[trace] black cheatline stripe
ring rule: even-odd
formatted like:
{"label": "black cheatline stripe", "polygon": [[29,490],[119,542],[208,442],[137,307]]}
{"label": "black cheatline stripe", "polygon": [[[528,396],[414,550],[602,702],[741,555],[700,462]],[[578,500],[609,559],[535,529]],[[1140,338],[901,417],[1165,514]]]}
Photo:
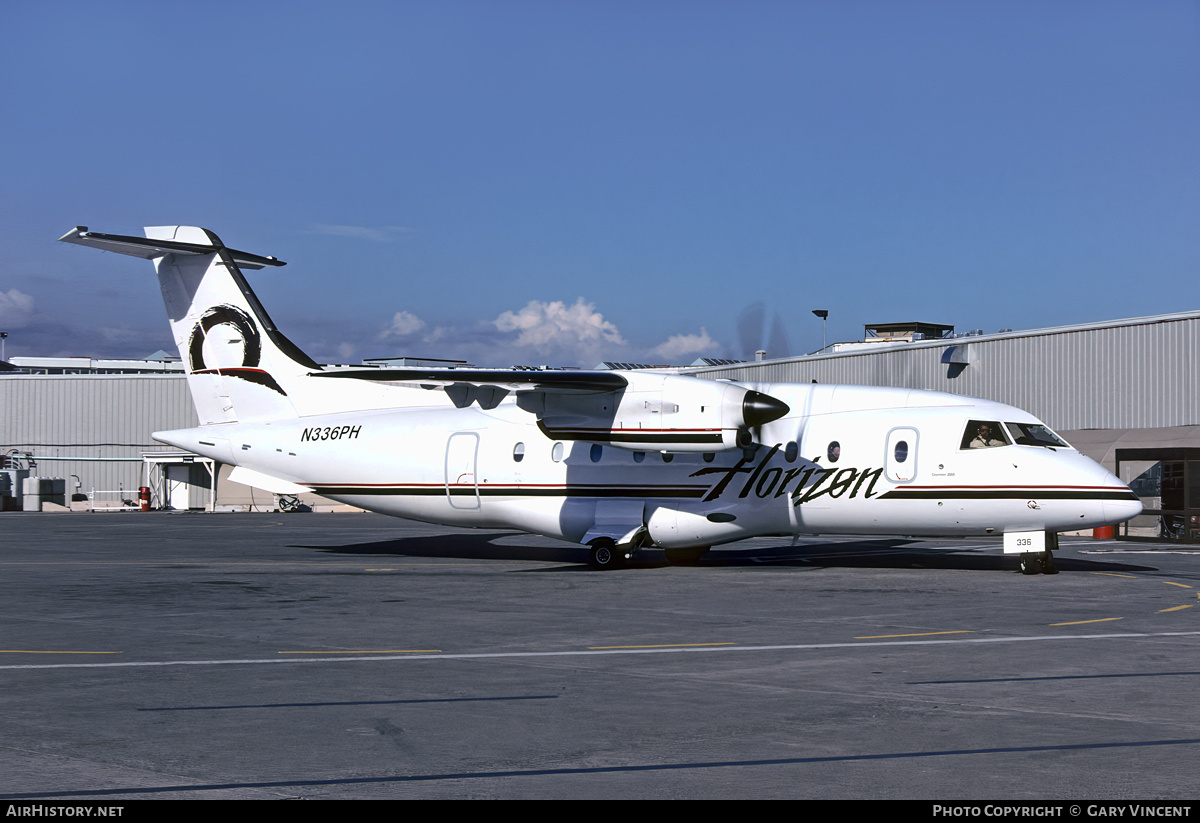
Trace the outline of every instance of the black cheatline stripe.
{"label": "black cheatline stripe", "polygon": [[914,490],[896,489],[881,495],[879,499],[1047,499],[1078,500],[1112,500],[1133,501],[1138,499],[1132,492],[1071,490],[1013,489],[956,489],[934,490]]}
{"label": "black cheatline stripe", "polygon": [[[709,486],[661,487],[572,487],[538,488],[516,487],[486,487],[456,486],[449,489],[451,496],[472,496],[477,495],[493,497],[656,497],[701,498],[708,490]],[[441,496],[447,494],[447,488],[443,486],[415,487],[329,486],[311,486],[316,494],[329,495],[406,496]]]}

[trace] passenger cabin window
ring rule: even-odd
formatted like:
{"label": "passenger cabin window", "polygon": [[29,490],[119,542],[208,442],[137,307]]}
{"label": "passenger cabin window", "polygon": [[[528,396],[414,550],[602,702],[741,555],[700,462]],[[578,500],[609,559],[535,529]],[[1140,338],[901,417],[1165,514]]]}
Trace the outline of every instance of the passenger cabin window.
{"label": "passenger cabin window", "polygon": [[514,447],[513,454],[513,460],[520,463],[523,459],[525,454],[525,444],[519,441]]}
{"label": "passenger cabin window", "polygon": [[1007,422],[1006,425],[1014,440],[1019,445],[1040,446],[1054,448],[1070,448],[1070,446],[1044,425],[1036,424]]}
{"label": "passenger cabin window", "polygon": [[960,449],[980,449],[991,448],[1009,445],[1010,443],[1005,434],[1004,429],[998,421],[981,421],[973,420],[968,422],[961,443]]}

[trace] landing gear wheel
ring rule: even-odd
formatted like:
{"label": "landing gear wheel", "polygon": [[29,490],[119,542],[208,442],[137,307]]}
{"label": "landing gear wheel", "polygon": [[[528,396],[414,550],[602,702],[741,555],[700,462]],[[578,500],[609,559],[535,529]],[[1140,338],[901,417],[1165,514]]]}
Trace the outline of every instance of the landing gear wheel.
{"label": "landing gear wheel", "polygon": [[1041,561],[1042,573],[1050,575],[1057,574],[1058,570],[1055,564],[1053,556],[1051,551],[1048,550],[1042,554]]}
{"label": "landing gear wheel", "polygon": [[618,551],[614,541],[609,538],[601,538],[592,542],[589,557],[589,565],[596,570],[607,570],[620,567],[624,560],[624,554]]}
{"label": "landing gear wheel", "polygon": [[1042,572],[1042,562],[1040,553],[1025,552],[1020,555],[1020,569],[1023,575],[1035,575]]}

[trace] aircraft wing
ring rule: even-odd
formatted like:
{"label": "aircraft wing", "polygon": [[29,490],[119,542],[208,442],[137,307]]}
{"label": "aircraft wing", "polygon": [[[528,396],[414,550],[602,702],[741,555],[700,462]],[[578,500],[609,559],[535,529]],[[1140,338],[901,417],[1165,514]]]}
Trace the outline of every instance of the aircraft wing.
{"label": "aircraft wing", "polygon": [[620,391],[628,385],[628,380],[620,374],[604,371],[582,371],[518,369],[350,369],[325,371],[311,375],[326,378],[360,379],[369,381],[441,386],[460,384],[492,387],[509,391],[537,391],[555,393],[599,392]]}
{"label": "aircraft wing", "polygon": [[662,371],[583,371],[535,369],[403,368],[330,370],[312,374],[316,377],[369,380],[443,390],[457,409],[477,404],[484,410],[495,409],[511,392],[518,408],[535,415],[542,432],[549,438],[605,443],[635,451],[710,452],[744,448],[753,442],[753,429],[790,413],[787,403],[733,382],[716,381]]}

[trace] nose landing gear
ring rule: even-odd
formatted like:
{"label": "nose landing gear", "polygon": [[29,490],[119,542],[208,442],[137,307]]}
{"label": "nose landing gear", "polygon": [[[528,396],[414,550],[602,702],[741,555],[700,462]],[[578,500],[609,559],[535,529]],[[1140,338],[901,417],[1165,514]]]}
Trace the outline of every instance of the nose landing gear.
{"label": "nose landing gear", "polygon": [[1020,558],[1020,569],[1022,573],[1027,575],[1044,574],[1057,574],[1058,572],[1051,552],[1048,550],[1043,552],[1035,552],[1023,553]]}
{"label": "nose landing gear", "polygon": [[1057,574],[1058,570],[1055,564],[1052,551],[1058,548],[1058,534],[1053,532],[1046,532],[1045,551],[1037,552],[1023,552],[1020,556],[1020,570],[1024,575],[1049,574]]}

